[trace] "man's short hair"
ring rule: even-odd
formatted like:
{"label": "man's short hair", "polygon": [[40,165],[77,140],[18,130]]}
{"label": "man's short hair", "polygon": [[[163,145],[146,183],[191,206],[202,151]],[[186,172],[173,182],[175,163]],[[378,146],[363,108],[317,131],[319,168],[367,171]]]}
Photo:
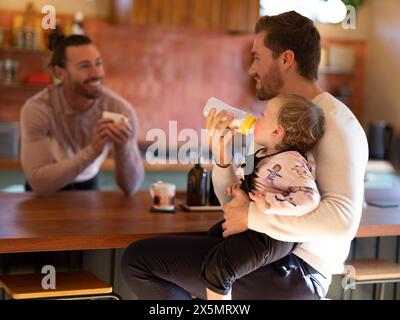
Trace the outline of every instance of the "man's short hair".
{"label": "man's short hair", "polygon": [[66,50],[68,47],[75,46],[75,47],[80,46],[91,44],[92,42],[90,38],[84,35],[71,35],[66,37],[62,34],[58,33],[52,33],[49,37],[49,43],[48,47],[53,53],[52,57],[48,66],[53,67],[57,66],[65,69],[66,63]]}
{"label": "man's short hair", "polygon": [[260,18],[256,24],[255,29],[256,34],[262,32],[266,32],[263,45],[273,51],[273,57],[276,58],[287,49],[293,51],[300,75],[309,80],[316,80],[318,77],[318,69],[320,61],[321,52],[320,35],[312,20],[301,15],[294,11],[290,11],[274,16],[264,16]]}

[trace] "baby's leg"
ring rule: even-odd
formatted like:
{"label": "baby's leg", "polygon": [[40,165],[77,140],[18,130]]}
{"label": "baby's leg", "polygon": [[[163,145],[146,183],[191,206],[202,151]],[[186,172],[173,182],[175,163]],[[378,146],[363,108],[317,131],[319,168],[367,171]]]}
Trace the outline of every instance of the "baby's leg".
{"label": "baby's leg", "polygon": [[288,242],[278,241],[264,234],[249,230],[229,237],[219,244],[214,247],[207,255],[204,260],[202,268],[201,277],[203,282],[209,290],[221,295],[229,295],[234,281],[251,272],[254,271],[260,267],[278,260],[286,256],[291,253],[297,244]]}

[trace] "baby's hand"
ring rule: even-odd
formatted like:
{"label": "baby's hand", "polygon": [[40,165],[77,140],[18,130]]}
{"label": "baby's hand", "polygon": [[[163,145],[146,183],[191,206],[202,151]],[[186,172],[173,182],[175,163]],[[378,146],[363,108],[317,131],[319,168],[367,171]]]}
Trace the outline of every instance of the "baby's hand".
{"label": "baby's hand", "polygon": [[270,204],[266,201],[263,195],[259,192],[255,192],[254,194],[250,192],[249,191],[248,195],[250,199],[256,203],[257,208],[263,212],[265,212],[265,210],[270,208]]}
{"label": "baby's hand", "polygon": [[225,194],[229,195],[227,196],[235,197],[237,194],[238,190],[240,190],[240,187],[241,183],[239,182],[237,183],[235,183],[231,185],[226,189]]}

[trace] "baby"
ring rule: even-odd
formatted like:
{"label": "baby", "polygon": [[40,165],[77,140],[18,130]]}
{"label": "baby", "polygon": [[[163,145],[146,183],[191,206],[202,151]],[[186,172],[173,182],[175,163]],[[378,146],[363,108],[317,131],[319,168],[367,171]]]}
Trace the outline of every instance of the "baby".
{"label": "baby", "polygon": [[[255,201],[257,208],[265,214],[288,215],[304,215],[318,208],[320,196],[305,154],[315,146],[324,133],[325,119],[322,109],[304,98],[293,94],[281,94],[269,101],[264,111],[257,120],[254,129],[254,143],[264,146],[253,155],[247,158],[246,163],[242,165],[243,177],[240,182],[232,185],[227,189],[226,193],[233,197],[232,204],[240,205],[249,200]],[[206,287],[207,299],[230,299],[232,286],[234,281],[264,265],[274,262],[290,254],[298,244],[280,241],[274,239],[263,233],[248,230],[228,237],[210,251],[204,260],[201,273],[201,278]],[[250,172],[246,172],[249,167],[254,169]]]}

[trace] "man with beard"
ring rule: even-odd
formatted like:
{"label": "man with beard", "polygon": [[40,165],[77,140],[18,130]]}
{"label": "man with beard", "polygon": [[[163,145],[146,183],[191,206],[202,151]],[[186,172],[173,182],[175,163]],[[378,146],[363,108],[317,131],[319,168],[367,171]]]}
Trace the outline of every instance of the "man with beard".
{"label": "man with beard", "polygon": [[[214,109],[206,118],[206,127],[213,142],[212,148],[217,164],[213,169],[213,180],[215,192],[223,206],[225,222],[214,227],[207,236],[191,237],[161,237],[143,240],[132,244],[126,249],[122,261],[122,270],[129,287],[142,299],[190,299],[193,295],[202,299],[206,298],[206,288],[200,276],[205,258],[212,248],[220,244],[225,237],[243,232],[248,229],[263,233],[277,240],[301,243],[292,253],[280,260],[262,267],[242,277],[234,283],[231,293],[232,299],[321,299],[327,294],[332,274],[343,272],[344,262],[349,252],[350,244],[358,229],[362,210],[365,170],[368,159],[368,147],[365,134],[359,122],[345,105],[320,88],[317,83],[318,68],[320,60],[320,35],[312,21],[292,11],[275,16],[267,16],[260,18],[256,25],[256,34],[252,48],[253,62],[248,73],[256,80],[257,97],[261,99],[269,99],[283,93],[297,94],[310,100],[323,109],[326,121],[325,133],[319,142],[307,155],[309,162],[313,165],[317,183],[322,198],[318,208],[304,216],[283,216],[264,213],[240,193],[235,197],[243,197],[243,206],[234,205],[236,198],[232,199],[223,193],[231,183],[238,181],[228,148],[223,148],[232,135],[231,130],[226,130],[232,120],[224,111],[216,115]],[[222,299],[218,296],[210,298]]]}
{"label": "man with beard", "polygon": [[[26,102],[21,111],[21,163],[27,179],[26,190],[32,190],[39,195],[49,195],[60,190],[98,189],[97,176],[101,166],[111,149],[115,161],[116,179],[117,183],[124,193],[128,195],[137,190],[144,180],[144,170],[137,142],[138,125],[135,110],[128,102],[109,89],[103,86],[104,71],[102,58],[97,48],[88,37],[81,35],[64,36],[59,34],[51,34],[48,47],[53,51],[50,66],[55,76],[61,80],[61,84],[51,86],[41,91]],[[115,121],[102,117],[103,110],[124,115],[126,121]]]}

